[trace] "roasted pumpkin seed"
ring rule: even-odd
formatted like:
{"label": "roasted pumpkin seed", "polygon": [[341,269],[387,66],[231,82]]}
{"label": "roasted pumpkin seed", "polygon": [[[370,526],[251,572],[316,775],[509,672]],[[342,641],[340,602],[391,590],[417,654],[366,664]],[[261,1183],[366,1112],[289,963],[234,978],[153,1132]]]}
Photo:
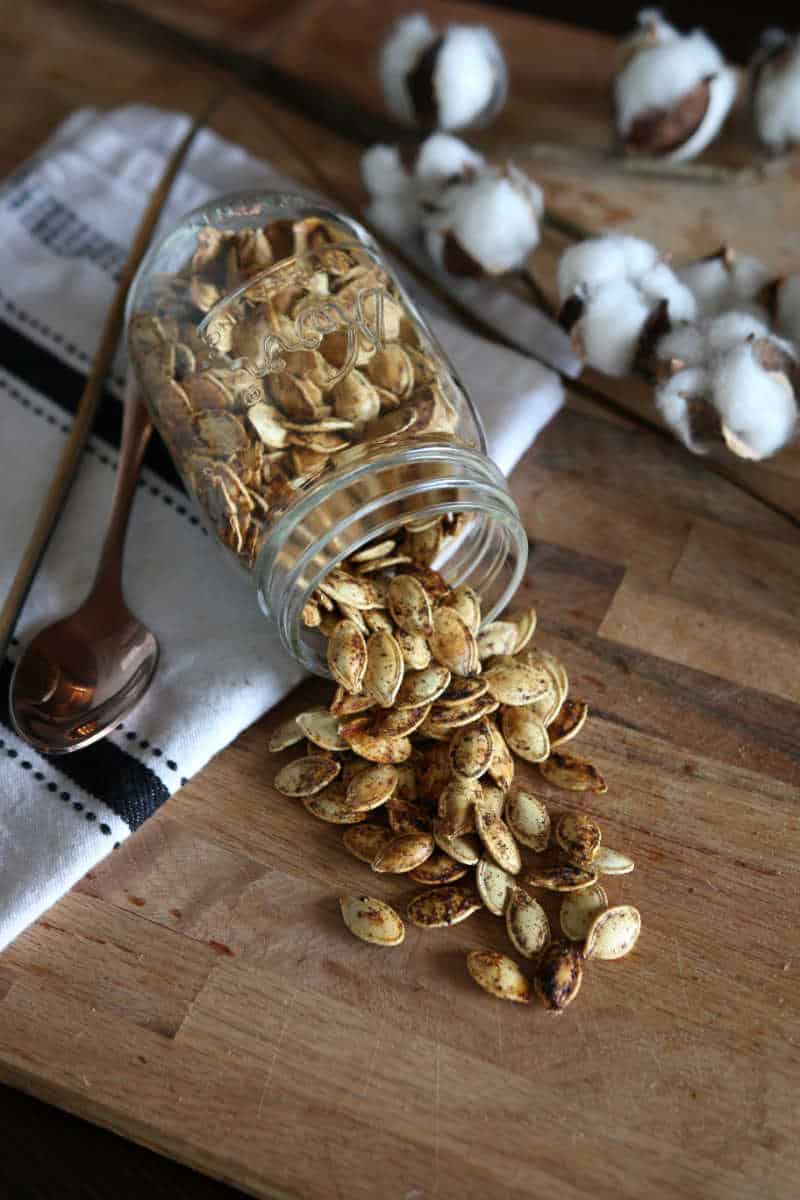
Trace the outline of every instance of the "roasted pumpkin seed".
{"label": "roasted pumpkin seed", "polygon": [[581,987],[583,972],[581,953],[578,947],[568,941],[560,941],[552,944],[544,953],[538,965],[534,986],[536,994],[549,1011],[561,1012],[575,999]]}
{"label": "roasted pumpkin seed", "polygon": [[510,749],[520,757],[529,762],[543,764],[550,752],[549,741],[547,731],[541,718],[529,708],[515,707],[508,707],[503,710],[501,725],[503,735]]}
{"label": "roasted pumpkin seed", "polygon": [[461,834],[450,834],[446,828],[442,828],[437,818],[433,820],[433,834],[437,845],[440,849],[458,862],[468,866],[474,866],[480,859],[481,843],[475,835],[469,833]]}
{"label": "roasted pumpkin seed", "polygon": [[416,707],[420,705],[430,705],[446,690],[450,682],[451,674],[446,668],[436,662],[420,670],[406,672],[395,701],[397,707]]}
{"label": "roasted pumpkin seed", "polygon": [[460,885],[448,885],[424,892],[410,900],[407,909],[407,917],[414,924],[423,928],[449,927],[461,922],[479,910],[482,906],[479,896],[470,888]]}
{"label": "roasted pumpkin seed", "polygon": [[634,947],[639,937],[641,928],[641,918],[638,909],[631,905],[621,905],[606,909],[594,919],[587,934],[583,952],[586,959],[615,960],[628,954]]}
{"label": "roasted pumpkin seed", "polygon": [[302,802],[306,810],[318,819],[333,824],[354,824],[364,821],[367,815],[366,811],[356,811],[348,804],[344,788],[340,786],[338,779],[334,784],[316,794],[304,796]]}
{"label": "roasted pumpkin seed", "polygon": [[633,860],[625,854],[609,847],[601,846],[597,852],[592,862],[592,867],[599,875],[623,875],[634,871],[635,864]]}
{"label": "roasted pumpkin seed", "polygon": [[335,681],[348,692],[357,693],[361,691],[367,665],[367,644],[363,633],[352,621],[345,619],[337,623],[329,639],[327,650],[327,660],[328,666]]}
{"label": "roasted pumpkin seed", "polygon": [[396,625],[402,630],[413,635],[430,636],[433,631],[433,612],[431,600],[421,583],[412,575],[398,575],[391,580],[387,594],[388,609]]}
{"label": "roasted pumpkin seed", "polygon": [[406,667],[410,670],[421,670],[427,667],[432,661],[432,656],[426,639],[422,635],[409,633],[402,631],[396,631],[396,639],[401,649]]}
{"label": "roasted pumpkin seed", "polygon": [[554,749],[572,740],[582,729],[588,716],[588,705],[583,701],[566,699],[561,706],[549,725],[548,730],[551,748]]}
{"label": "roasted pumpkin seed", "polygon": [[408,736],[418,728],[426,719],[430,710],[430,705],[421,705],[415,708],[408,707],[384,709],[373,720],[371,730],[376,735],[394,737]]}
{"label": "roasted pumpkin seed", "polygon": [[450,759],[453,770],[458,774],[469,779],[479,779],[489,768],[494,750],[494,742],[488,720],[484,718],[456,732],[450,742]]}
{"label": "roasted pumpkin seed", "polygon": [[409,877],[416,882],[430,886],[436,886],[454,883],[465,875],[467,871],[467,867],[457,862],[444,852],[437,849],[426,861],[409,873]]}
{"label": "roasted pumpkin seed", "polygon": [[607,894],[601,884],[595,884],[582,890],[565,895],[562,901],[559,916],[562,931],[567,938],[576,941],[584,941],[591,925],[598,914],[605,911],[608,906]]}
{"label": "roasted pumpkin seed", "polygon": [[497,655],[511,655],[514,651],[518,637],[518,630],[516,625],[509,621],[499,620],[486,625],[478,636],[477,641],[479,656],[482,662]]}
{"label": "roasted pumpkin seed", "polygon": [[418,832],[414,832],[396,836],[378,851],[372,862],[372,867],[375,872],[398,874],[410,872],[421,865],[434,853],[435,843],[431,834]]}
{"label": "roasted pumpkin seed", "polygon": [[287,764],[275,775],[274,786],[281,794],[290,797],[308,797],[320,792],[334,780],[341,770],[340,764],[336,759],[325,756],[304,756]]}
{"label": "roasted pumpkin seed", "polygon": [[474,816],[476,831],[487,852],[501,868],[511,875],[517,875],[522,866],[520,853],[512,833],[504,821],[481,799],[474,804]]}
{"label": "roasted pumpkin seed", "polygon": [[515,838],[525,846],[537,852],[545,850],[549,842],[551,823],[547,809],[543,801],[532,793],[523,789],[513,789],[507,796],[505,808],[505,819]]}
{"label": "roasted pumpkin seed", "polygon": [[506,742],[494,721],[485,718],[492,740],[492,753],[488,769],[488,774],[500,790],[507,791],[511,786],[514,775],[514,761]]}
{"label": "roasted pumpkin seed", "polygon": [[477,890],[486,908],[495,916],[503,916],[506,906],[515,886],[514,877],[510,875],[499,866],[488,856],[484,855],[477,864],[475,875]]}
{"label": "roasted pumpkin seed", "polygon": [[598,793],[607,793],[607,786],[600,772],[587,760],[559,752],[553,752],[547,760],[539,762],[539,769],[544,778],[553,785],[569,791],[590,791]]}
{"label": "roasted pumpkin seed", "polygon": [[602,835],[599,826],[585,813],[564,813],[558,820],[555,831],[555,839],[570,863],[580,867],[590,867],[599,849]]}
{"label": "roasted pumpkin seed", "polygon": [[377,631],[371,634],[367,642],[367,661],[363,681],[363,688],[366,694],[372,697],[381,707],[389,708],[393,705],[403,679],[404,671],[404,662],[401,649],[394,637],[386,631]]}
{"label": "roasted pumpkin seed", "polygon": [[507,933],[516,950],[526,958],[534,958],[540,955],[549,943],[551,936],[549,922],[546,914],[539,902],[518,887],[513,889],[505,910]]}
{"label": "roasted pumpkin seed", "polygon": [[530,984],[514,961],[501,953],[489,950],[472,950],[467,955],[467,968],[474,981],[488,993],[498,998],[518,1003],[528,1003],[530,998]]}
{"label": "roasted pumpkin seed", "polygon": [[343,835],[343,844],[349,853],[361,861],[371,865],[373,860],[380,849],[394,837],[390,829],[376,824],[365,823],[354,825],[348,828]]}
{"label": "roasted pumpkin seed", "polygon": [[357,715],[375,707],[375,703],[372,698],[362,694],[352,694],[340,685],[337,689],[330,707],[330,712],[334,715],[341,718]]}
{"label": "roasted pumpkin seed", "polygon": [[591,886],[597,882],[597,875],[595,871],[567,864],[552,866],[537,866],[527,870],[521,882],[524,887],[533,888],[540,888],[557,892],[574,892]]}
{"label": "roasted pumpkin seed", "polygon": [[469,676],[477,673],[477,646],[474,635],[454,609],[441,605],[433,613],[433,632],[429,639],[430,650],[436,660],[456,675]]}
{"label": "roasted pumpkin seed", "polygon": [[398,772],[392,764],[374,764],[359,770],[352,778],[347,786],[346,799],[351,808],[358,811],[372,810],[386,803],[395,792],[398,784]]}
{"label": "roasted pumpkin seed", "polygon": [[468,585],[461,585],[455,589],[442,602],[456,611],[473,634],[477,635],[481,625],[481,608],[480,601],[473,588]]}
{"label": "roasted pumpkin seed", "polygon": [[337,718],[324,708],[315,708],[299,714],[296,718],[296,722],[309,741],[319,748],[330,751],[344,751],[348,749],[348,745],[341,737],[339,733],[339,722]]}
{"label": "roasted pumpkin seed", "polygon": [[482,786],[477,780],[461,777],[453,777],[440,793],[437,805],[439,821],[438,827],[440,831],[450,836],[474,831],[474,807],[476,802],[482,799]]}
{"label": "roasted pumpkin seed", "polygon": [[371,944],[388,947],[400,945],[404,941],[405,927],[400,915],[390,906],[377,898],[349,895],[339,897],[340,908],[345,925],[352,934],[363,941]]}
{"label": "roasted pumpkin seed", "polygon": [[489,693],[503,705],[518,707],[529,705],[545,694],[548,689],[548,678],[544,671],[517,661],[505,665],[494,666],[484,672],[482,677],[486,682]]}
{"label": "roasted pumpkin seed", "polygon": [[409,758],[412,748],[410,741],[404,737],[389,738],[371,733],[371,722],[369,717],[358,717],[340,725],[340,732],[343,738],[357,755],[371,762],[395,764],[400,763]]}

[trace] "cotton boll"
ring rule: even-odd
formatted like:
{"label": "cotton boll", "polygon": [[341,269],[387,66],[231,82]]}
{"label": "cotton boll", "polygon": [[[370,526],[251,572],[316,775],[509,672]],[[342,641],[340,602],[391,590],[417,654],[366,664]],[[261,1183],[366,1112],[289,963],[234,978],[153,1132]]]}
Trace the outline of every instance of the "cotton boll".
{"label": "cotton boll", "polygon": [[438,183],[473,172],[481,171],[486,166],[484,157],[459,138],[446,133],[435,133],[426,139],[420,147],[414,167],[414,179],[423,184]]}
{"label": "cotton boll", "polygon": [[485,123],[503,106],[507,93],[507,70],[502,50],[491,31],[482,26],[450,26],[439,34],[423,14],[418,13],[397,22],[383,47],[380,65],[380,75],[387,105],[394,116],[407,123],[424,127],[453,130],[477,123]]}
{"label": "cotton boll", "polygon": [[784,371],[766,369],[758,359],[758,343],[749,342],[729,350],[713,372],[712,385],[713,402],[722,419],[722,431],[729,448],[741,457],[759,460],[776,453],[789,439],[796,428],[798,409],[792,384]]}
{"label": "cotton boll", "polygon": [[412,189],[412,181],[402,162],[397,147],[380,144],[375,144],[363,154],[361,161],[361,171],[364,184],[372,197],[399,197],[409,195]]}
{"label": "cotton boll", "polygon": [[688,264],[675,270],[678,277],[694,293],[700,316],[715,316],[731,308],[742,309],[767,318],[766,310],[757,300],[758,295],[770,281],[771,273],[762,261],[752,256],[741,256],[726,248],[722,248],[715,254]]}
{"label": "cotton boll", "polygon": [[800,345],[800,273],[788,277],[781,282],[777,290],[776,324],[779,331]]}
{"label": "cotton boll", "polygon": [[690,321],[695,318],[697,311],[696,301],[691,291],[676,276],[667,263],[659,262],[638,277],[637,282],[643,296],[657,302],[663,300],[667,301],[670,321]]}
{"label": "cotton boll", "polygon": [[782,153],[800,141],[800,36],[791,39],[783,31],[769,30],[762,39],[760,50],[753,64],[751,102],[752,116],[759,141],[772,153]]}
{"label": "cotton boll", "polygon": [[379,70],[385,101],[391,113],[406,124],[414,124],[416,119],[415,109],[407,85],[407,80],[417,63],[437,40],[437,34],[427,17],[420,12],[398,19],[382,49]]}
{"label": "cotton boll", "polygon": [[678,30],[664,19],[662,11],[656,8],[648,8],[640,11],[637,16],[637,25],[633,32],[620,42],[617,49],[616,61],[618,70],[622,68],[634,55],[643,49],[674,40],[680,37]]}
{"label": "cotton boll", "polygon": [[655,264],[659,257],[657,248],[641,239],[623,235],[611,235],[604,237],[588,239],[569,247],[561,257],[558,270],[558,287],[562,302],[580,287],[592,288],[612,279],[637,275]]}
{"label": "cotton boll", "polygon": [[422,215],[426,230],[426,244],[432,258],[453,274],[499,274],[520,268],[539,241],[538,217],[542,207],[541,194],[537,186],[518,174],[487,171],[473,180],[446,188],[440,195],[436,211]]}
{"label": "cotton boll", "polygon": [[616,130],[621,141],[629,152],[647,154],[676,161],[694,157],[704,149],[717,134],[735,98],[737,84],[736,73],[726,65],[720,51],[701,30],[677,37],[671,27],[667,27],[652,39],[643,38],[614,78],[613,88]]}
{"label": "cotton boll", "polygon": [[696,454],[707,454],[707,446],[698,435],[696,413],[700,405],[707,400],[710,389],[710,379],[707,370],[697,367],[690,367],[674,374],[657,388],[655,394],[656,406],[666,422],[689,449]]}
{"label": "cotton boll", "polygon": [[572,331],[573,343],[579,356],[589,365],[611,376],[627,375],[633,367],[643,329],[651,313],[651,308],[634,285],[622,278],[604,284],[596,292]]}

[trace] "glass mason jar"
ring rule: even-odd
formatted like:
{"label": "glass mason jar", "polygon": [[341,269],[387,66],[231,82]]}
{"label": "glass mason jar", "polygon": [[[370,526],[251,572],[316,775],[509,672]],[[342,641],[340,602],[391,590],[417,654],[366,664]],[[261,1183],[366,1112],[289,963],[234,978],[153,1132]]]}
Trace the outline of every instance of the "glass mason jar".
{"label": "glass mason jar", "polygon": [[387,267],[375,242],[357,222],[293,193],[240,193],[223,197],[191,213],[148,252],[130,291],[127,319],[129,353],[156,426],[206,524],[231,562],[252,579],[261,607],[291,653],[309,669],[326,675],[325,641],[336,605],[319,585],[333,572],[375,581],[393,571],[417,571],[435,588],[434,568],[451,587],[470,585],[479,596],[484,621],[492,620],[515,592],[525,567],[528,542],[503,475],[488,457],[481,423],[460,380],[416,308]]}

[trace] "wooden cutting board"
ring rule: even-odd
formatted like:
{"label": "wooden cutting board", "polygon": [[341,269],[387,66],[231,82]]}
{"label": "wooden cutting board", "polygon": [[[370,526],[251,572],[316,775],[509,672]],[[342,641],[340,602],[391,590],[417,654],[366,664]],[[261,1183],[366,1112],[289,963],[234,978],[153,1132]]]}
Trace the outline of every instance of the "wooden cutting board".
{"label": "wooden cutting board", "polygon": [[[633,854],[638,871],[608,884],[611,897],[640,906],[645,928],[637,951],[624,962],[589,965],[580,998],[562,1017],[491,1001],[466,977],[464,950],[506,944],[501,924],[485,912],[448,932],[410,931],[402,948],[381,952],[354,941],[340,925],[336,896],[364,890],[401,904],[414,888],[370,873],[341,850],[340,834],[273,792],[265,739],[274,720],[327,694],[314,683],[251,729],[0,957],[0,1078],[262,1197],[441,1200],[491,1195],[716,1200],[794,1197],[798,1172],[798,862],[800,551],[795,527],[670,443],[574,397],[518,468],[512,483],[531,541],[530,568],[518,602],[538,604],[542,643],[568,664],[573,694],[587,698],[593,714],[579,744],[610,780],[608,795],[582,800],[537,784],[557,811],[585,807],[602,823],[607,843]],[[144,100],[197,110],[210,85],[180,46],[142,33],[102,5],[31,1],[4,22],[0,51],[16,104],[0,108],[0,144],[6,169],[27,155],[62,115],[78,104]],[[563,166],[540,173],[570,214],[653,235],[695,254],[726,238],[781,260],[796,237],[788,174],[737,199],[728,188],[601,177]],[[514,100],[485,143],[576,139],[598,146],[605,136],[602,91],[611,49],[602,38],[488,10],[513,59]],[[347,1],[274,6],[206,2],[191,11],[194,31],[266,51],[316,85],[334,81],[365,105],[377,105],[365,57],[397,5]],[[236,101],[223,109],[217,127],[298,175],[302,169],[273,132],[283,128],[357,199],[356,148],[277,106]],[[789,453],[760,469],[786,496],[797,494],[797,455]],[[138,6],[183,21],[189,9],[151,0]]]}

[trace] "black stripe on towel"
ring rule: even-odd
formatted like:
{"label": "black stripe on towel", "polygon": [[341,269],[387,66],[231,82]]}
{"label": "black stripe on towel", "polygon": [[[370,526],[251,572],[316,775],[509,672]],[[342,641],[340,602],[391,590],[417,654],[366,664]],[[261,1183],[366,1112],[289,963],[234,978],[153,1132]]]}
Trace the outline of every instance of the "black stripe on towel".
{"label": "black stripe on towel", "polygon": [[[64,756],[46,757],[53,770],[63,776],[106,805],[124,821],[133,832],[169,797],[169,790],[151,769],[106,738],[88,747]],[[0,721],[10,732],[12,728],[9,703],[9,691],[13,665],[7,658],[0,668]]]}
{"label": "black stripe on towel", "polygon": [[[44,395],[65,412],[74,416],[86,383],[85,375],[44,347],[0,318],[0,364],[17,378]],[[122,407],[107,389],[103,394],[93,429],[95,435],[118,449],[120,444],[122,423]],[[159,476],[163,482],[183,492],[183,485],[166,448],[159,436],[153,436],[146,451],[145,466]]]}

